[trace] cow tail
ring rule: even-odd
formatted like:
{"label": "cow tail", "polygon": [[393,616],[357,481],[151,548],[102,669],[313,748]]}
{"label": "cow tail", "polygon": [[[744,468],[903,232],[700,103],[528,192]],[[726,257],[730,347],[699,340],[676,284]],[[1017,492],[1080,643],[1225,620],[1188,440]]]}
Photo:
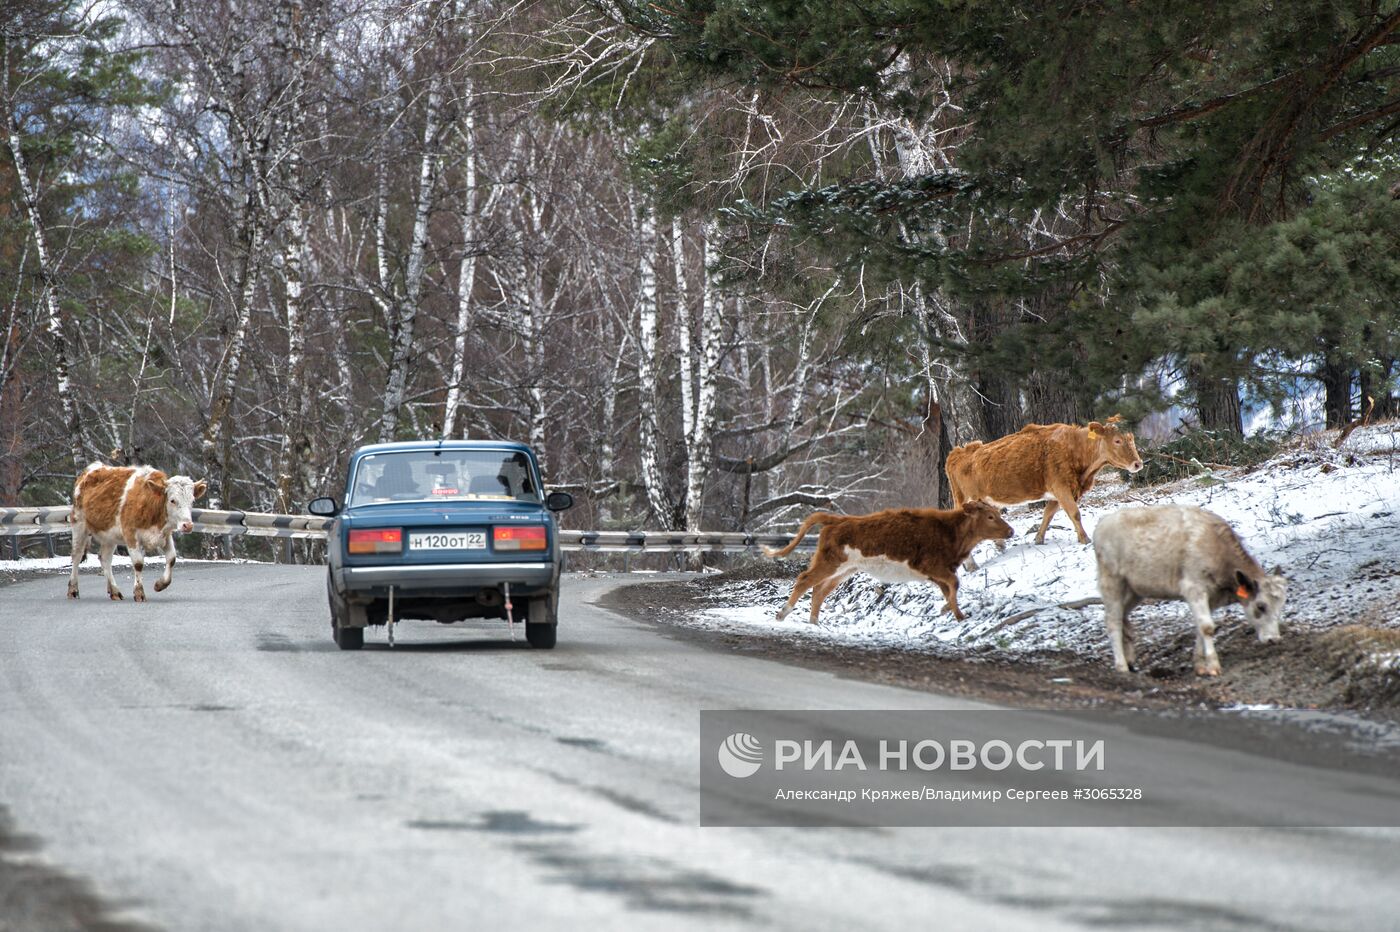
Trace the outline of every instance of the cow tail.
{"label": "cow tail", "polygon": [[842,516],[831,513],[817,512],[807,517],[799,528],[798,532],[788,544],[782,549],[775,549],[764,546],[763,550],[768,557],[781,557],[786,556],[794,550],[814,525],[831,523],[842,519]]}

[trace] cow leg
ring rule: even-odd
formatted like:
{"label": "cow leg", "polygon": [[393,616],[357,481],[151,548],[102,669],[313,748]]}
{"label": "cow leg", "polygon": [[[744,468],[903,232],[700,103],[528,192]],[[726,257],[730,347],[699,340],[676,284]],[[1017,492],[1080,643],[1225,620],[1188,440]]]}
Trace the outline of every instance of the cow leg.
{"label": "cow leg", "polygon": [[810,615],[810,623],[817,624],[821,606],[827,596],[849,577],[850,573],[839,573],[830,577],[813,588]]}
{"label": "cow leg", "polygon": [[1130,672],[1131,633],[1126,646],[1124,637],[1128,610],[1129,596],[1120,580],[1100,571],[1099,587],[1104,603],[1104,623],[1109,638],[1115,669],[1121,673]]}
{"label": "cow leg", "polygon": [[1036,544],[1043,544],[1046,533],[1053,517],[1059,507],[1059,503],[1054,498],[1046,501],[1041,524],[1036,537]]}
{"label": "cow leg", "polygon": [[100,543],[99,556],[106,582],[109,598],[113,600],[122,600],[123,596],[112,573],[112,559],[117,545],[113,543]]}
{"label": "cow leg", "polygon": [[1194,657],[1194,669],[1198,676],[1218,676],[1221,672],[1221,667],[1214,643],[1215,626],[1207,595],[1200,592],[1194,592],[1186,597],[1197,626],[1197,636]]}
{"label": "cow leg", "polygon": [[1129,599],[1124,609],[1122,619],[1123,643],[1124,656],[1130,670],[1136,672],[1138,668],[1136,661],[1136,627],[1131,617],[1132,612],[1139,602],[1138,598],[1134,597]]}
{"label": "cow leg", "polygon": [[786,604],[777,614],[776,619],[781,620],[786,618],[803,594],[824,582],[833,572],[826,566],[818,554],[814,559],[812,564],[798,576],[791,594]]}
{"label": "cow leg", "polygon": [[134,578],[133,601],[143,603],[146,599],[142,576],[145,556],[144,549],[140,543],[128,546],[128,552],[131,556]]}
{"label": "cow leg", "polygon": [[165,562],[165,570],[161,577],[154,585],[155,591],[160,592],[167,588],[171,584],[173,577],[173,567],[176,562],[176,550],[172,534],[166,538],[164,550]]}
{"label": "cow leg", "polygon": [[86,555],[90,535],[89,535],[84,521],[80,521],[74,524],[72,535],[72,553],[73,563],[67,593],[69,598],[75,599],[79,598],[79,568]]}
{"label": "cow leg", "polygon": [[[1076,496],[1072,490],[1065,486],[1054,486],[1051,491],[1059,507],[1063,508],[1072,521],[1078,536],[1079,543],[1086,544],[1091,542],[1082,525]],[[1048,518],[1051,513],[1047,505],[1047,517],[1043,523],[1041,532],[1037,539],[1037,543],[1043,543],[1045,527],[1048,523]]]}
{"label": "cow leg", "polygon": [[944,611],[950,611],[957,620],[962,620],[966,617],[961,611],[957,602],[958,579],[955,572],[947,572],[939,569],[932,571],[926,571],[925,575],[940,588],[946,600]]}

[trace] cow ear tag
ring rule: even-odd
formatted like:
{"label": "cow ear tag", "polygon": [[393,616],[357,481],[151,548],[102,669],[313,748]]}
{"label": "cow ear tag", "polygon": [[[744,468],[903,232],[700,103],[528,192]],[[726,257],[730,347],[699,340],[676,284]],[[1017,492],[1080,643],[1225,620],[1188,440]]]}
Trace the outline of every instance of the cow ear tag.
{"label": "cow ear tag", "polygon": [[1242,600],[1247,600],[1250,596],[1250,592],[1243,584],[1237,587],[1235,594]]}

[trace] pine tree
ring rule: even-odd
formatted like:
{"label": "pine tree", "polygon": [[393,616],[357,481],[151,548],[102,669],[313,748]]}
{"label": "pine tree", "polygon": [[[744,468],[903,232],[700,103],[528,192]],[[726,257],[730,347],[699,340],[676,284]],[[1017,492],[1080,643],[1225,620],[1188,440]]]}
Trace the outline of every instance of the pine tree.
{"label": "pine tree", "polygon": [[[136,277],[151,245],[130,220],[140,212],[139,195],[128,167],[103,144],[115,113],[155,100],[136,72],[139,55],[114,48],[121,21],[88,5],[64,0],[22,0],[7,5],[0,23],[0,119],[5,123],[0,158],[0,287],[12,313],[6,324],[4,361],[0,366],[0,412],[13,405],[22,382],[51,382],[61,423],[48,417],[32,435],[19,417],[0,418],[0,429],[19,433],[0,442],[12,457],[37,433],[41,444],[62,451],[74,469],[107,446],[94,442],[84,424],[71,322],[141,305]],[[44,332],[46,344],[25,347],[18,334],[24,330]]]}
{"label": "pine tree", "polygon": [[[1016,383],[1077,359],[1078,391],[1091,395],[1122,388],[1149,358],[1172,358],[1194,392],[1202,424],[1239,430],[1238,381],[1258,381],[1264,353],[1298,351],[1277,318],[1245,320],[1253,306],[1217,307],[1221,257],[1255,232],[1295,218],[1313,192],[1305,179],[1336,172],[1366,147],[1383,147],[1397,134],[1400,4],[1358,0],[1322,5],[1306,0],[1085,5],[1067,0],[1034,5],[920,0],[870,5],[694,0],[664,7],[629,3],[620,8],[633,27],[659,38],[694,74],[874,102],[918,117],[950,94],[967,117],[955,167],[892,182],[854,177],[821,187],[794,190],[735,216],[749,225],[780,229],[872,276],[936,287],[985,308],[1017,309],[960,350]],[[1272,338],[1246,342],[1244,334],[1272,334]]]}

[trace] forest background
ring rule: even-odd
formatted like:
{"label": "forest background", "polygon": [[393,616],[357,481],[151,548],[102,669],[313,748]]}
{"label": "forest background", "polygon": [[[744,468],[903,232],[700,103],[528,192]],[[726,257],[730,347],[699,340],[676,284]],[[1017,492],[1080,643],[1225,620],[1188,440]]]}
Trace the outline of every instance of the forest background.
{"label": "forest background", "polygon": [[940,464],[952,445],[1009,434],[1025,424],[1124,415],[1148,444],[1208,442],[1220,458],[1251,449],[1247,434],[1345,425],[1374,398],[1374,418],[1396,415],[1400,341],[1400,4],[1375,2],[1078,2],[697,0],[499,3],[470,0],[6,0],[0,33],[0,505],[66,502],[76,468],[114,455],[211,480],[210,507],[293,512],[339,484],[346,455],[363,442],[436,436],[525,439],[540,452],[549,484],[577,494],[571,527],[753,529],[786,524],[811,506],[847,510],[947,502]]}

